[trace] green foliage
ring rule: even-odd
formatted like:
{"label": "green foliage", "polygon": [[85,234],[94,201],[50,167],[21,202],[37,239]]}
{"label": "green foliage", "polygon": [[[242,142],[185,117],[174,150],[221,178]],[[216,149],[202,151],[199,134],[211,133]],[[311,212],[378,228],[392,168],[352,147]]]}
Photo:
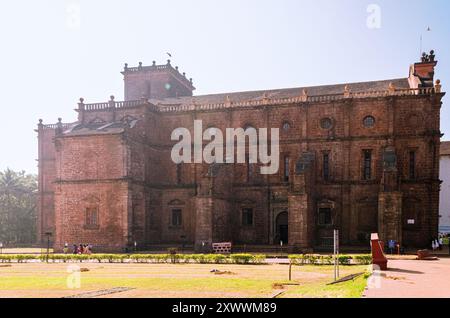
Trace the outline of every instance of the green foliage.
{"label": "green foliage", "polygon": [[334,262],[333,256],[331,255],[327,255],[325,256],[321,256],[321,264],[324,265],[332,265]]}
{"label": "green foliage", "polygon": [[346,255],[339,255],[338,260],[340,265],[350,265],[353,258],[352,256]]}
{"label": "green foliage", "polygon": [[372,262],[372,257],[369,253],[368,255],[358,255],[354,257],[355,262],[360,265],[370,265]]}
{"label": "green foliage", "polygon": [[310,254],[312,255],[307,255],[307,259],[309,263],[309,264],[313,265],[317,265],[318,263],[318,256],[314,255]]}
{"label": "green foliage", "polygon": [[8,169],[0,173],[0,241],[7,245],[35,243],[36,237],[36,199],[35,194],[37,190],[37,179],[35,175],[27,175],[24,171],[16,172]]}
{"label": "green foliage", "polygon": [[251,254],[232,254],[231,257],[231,261],[236,264],[249,264],[254,258],[255,257]]}
{"label": "green foliage", "polygon": [[[331,255],[324,255],[302,254],[298,254],[294,255],[288,255],[290,262],[294,265],[304,265],[308,264],[313,265],[334,265],[334,257]],[[346,255],[339,255],[338,261],[340,265],[345,265],[343,266],[355,264],[362,265],[367,265],[371,264],[372,260],[371,255],[358,255],[354,256]]]}
{"label": "green foliage", "polygon": [[304,265],[306,261],[306,259],[305,255],[301,254],[297,255],[289,255],[288,257],[290,261],[293,265]]}
{"label": "green foliage", "polygon": [[173,263],[171,264],[182,263],[215,264],[225,264],[229,263],[240,264],[265,264],[266,255],[240,254],[233,254],[229,256],[220,254],[135,254],[131,255],[125,254],[94,254],[90,255],[84,254],[50,254],[47,256],[46,254],[36,255],[28,254],[30,255],[0,255],[0,263],[8,263],[15,262],[22,263],[32,261],[46,262],[48,257],[48,262],[81,262],[96,261],[100,263],[104,262],[111,263],[124,263],[128,262],[141,263]]}

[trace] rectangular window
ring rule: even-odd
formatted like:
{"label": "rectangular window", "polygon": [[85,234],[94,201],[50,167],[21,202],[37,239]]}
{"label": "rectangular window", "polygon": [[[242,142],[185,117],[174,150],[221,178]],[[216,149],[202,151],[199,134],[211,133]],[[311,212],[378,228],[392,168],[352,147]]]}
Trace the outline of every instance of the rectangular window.
{"label": "rectangular window", "polygon": [[98,218],[98,208],[96,207],[94,208],[87,208],[86,211],[86,224],[84,224],[88,227],[96,227],[99,225]]}
{"label": "rectangular window", "polygon": [[366,180],[371,180],[372,178],[372,151],[370,150],[364,150],[363,153],[363,179]]}
{"label": "rectangular window", "polygon": [[332,225],[331,209],[329,208],[320,208],[319,211],[318,224],[321,225]]}
{"label": "rectangular window", "polygon": [[414,179],[416,178],[416,152],[414,151],[410,151],[409,154],[409,179],[413,180]]}
{"label": "rectangular window", "polygon": [[242,209],[242,224],[245,226],[252,226],[253,224],[253,209],[251,208],[246,208]]}
{"label": "rectangular window", "polygon": [[285,156],[284,159],[284,180],[285,182],[289,182],[290,172],[290,160],[288,156]]}
{"label": "rectangular window", "polygon": [[326,153],[324,154],[323,155],[323,178],[325,181],[329,181],[330,177],[329,164],[329,155],[330,154]]}
{"label": "rectangular window", "polygon": [[180,227],[182,224],[182,210],[180,209],[172,209],[172,220],[171,225],[175,227]]}

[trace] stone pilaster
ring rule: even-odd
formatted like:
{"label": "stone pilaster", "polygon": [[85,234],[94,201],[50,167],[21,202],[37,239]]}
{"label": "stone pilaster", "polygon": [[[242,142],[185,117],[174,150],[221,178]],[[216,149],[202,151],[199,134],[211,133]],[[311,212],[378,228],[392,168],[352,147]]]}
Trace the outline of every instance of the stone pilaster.
{"label": "stone pilaster", "polygon": [[401,244],[402,244],[402,201],[403,195],[400,191],[400,185],[397,168],[397,158],[395,148],[389,145],[384,151],[383,156],[383,174],[380,186],[380,191],[378,201],[378,224],[379,236],[382,241],[386,242],[389,240],[393,240]]}
{"label": "stone pilaster", "polygon": [[289,220],[289,244],[293,252],[303,251],[307,249],[312,248],[314,235],[314,195],[313,191],[314,177],[314,163],[315,159],[313,153],[304,153],[296,165],[296,172],[293,178],[292,188],[288,196]]}

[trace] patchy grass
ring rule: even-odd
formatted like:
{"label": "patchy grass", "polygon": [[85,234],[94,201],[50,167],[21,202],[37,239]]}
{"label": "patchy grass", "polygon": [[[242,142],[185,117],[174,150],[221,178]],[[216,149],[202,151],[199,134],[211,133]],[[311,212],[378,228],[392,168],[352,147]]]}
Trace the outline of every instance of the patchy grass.
{"label": "patchy grass", "polygon": [[[182,298],[209,297],[218,297],[270,298],[280,291],[279,285],[285,283],[288,277],[288,265],[227,265],[205,264],[105,264],[83,263],[82,267],[90,271],[74,273],[80,277],[81,289],[68,289],[67,281],[71,274],[67,270],[75,264],[14,264],[10,267],[0,268],[0,297],[61,297],[79,294],[87,292],[120,287],[134,288],[134,290],[115,294],[111,297],[178,297]],[[365,285],[365,279],[361,277],[352,282],[348,282],[332,286],[325,285],[333,280],[333,266],[294,266],[292,272],[293,282],[301,284],[297,286],[282,286],[285,291],[281,297],[360,297]],[[341,268],[341,277],[347,275],[365,271],[368,266],[347,266]],[[231,272],[235,275],[217,275],[211,272],[212,269]]]}
{"label": "patchy grass", "polygon": [[287,298],[360,298],[367,284],[368,275],[363,275],[353,280],[333,285],[327,285],[328,281],[314,282],[309,283],[301,286],[291,288],[285,293],[280,297]]}

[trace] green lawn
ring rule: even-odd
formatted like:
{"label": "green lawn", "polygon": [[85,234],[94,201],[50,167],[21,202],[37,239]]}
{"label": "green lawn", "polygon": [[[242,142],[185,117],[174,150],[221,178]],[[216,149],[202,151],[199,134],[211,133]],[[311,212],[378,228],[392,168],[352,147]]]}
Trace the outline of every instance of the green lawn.
{"label": "green lawn", "polygon": [[[0,297],[61,297],[118,287],[128,287],[134,290],[111,295],[109,297],[179,297],[183,298],[202,297],[221,297],[270,298],[283,291],[278,297],[360,297],[365,286],[366,279],[361,277],[353,281],[331,286],[325,285],[333,280],[333,266],[295,266],[292,273],[293,281],[299,286],[284,286],[281,290],[279,284],[286,283],[288,276],[288,265],[239,265],[165,264],[106,264],[85,263],[77,265],[90,271],[79,273],[81,289],[70,289],[66,283],[71,274],[67,272],[68,267],[76,264],[15,264],[5,267],[0,265]],[[341,268],[341,277],[347,275],[365,271],[368,266],[347,266]],[[221,275],[210,273],[212,269],[231,272]]]}

